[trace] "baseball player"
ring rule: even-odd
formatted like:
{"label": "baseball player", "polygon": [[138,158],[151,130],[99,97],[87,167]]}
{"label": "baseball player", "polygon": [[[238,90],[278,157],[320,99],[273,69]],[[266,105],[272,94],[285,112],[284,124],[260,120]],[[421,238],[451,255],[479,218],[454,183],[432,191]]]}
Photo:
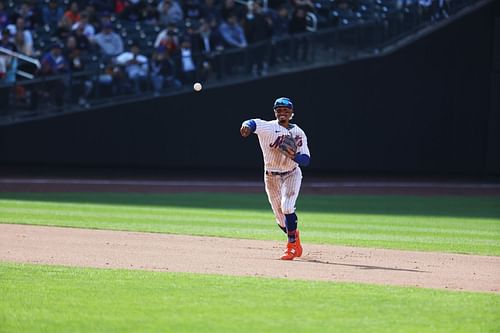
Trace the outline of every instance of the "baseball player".
{"label": "baseball player", "polygon": [[264,160],[264,179],[266,192],[278,225],[289,236],[286,249],[281,257],[282,260],[291,260],[302,255],[302,248],[297,227],[298,220],[295,211],[295,205],[300,189],[302,178],[302,173],[299,166],[307,166],[310,161],[310,154],[305,133],[300,127],[290,122],[294,114],[294,109],[291,99],[284,97],[280,97],[274,101],[274,111],[276,120],[266,121],[259,119],[252,119],[244,121],[240,129],[242,137],[247,137],[254,132],[258,137]]}

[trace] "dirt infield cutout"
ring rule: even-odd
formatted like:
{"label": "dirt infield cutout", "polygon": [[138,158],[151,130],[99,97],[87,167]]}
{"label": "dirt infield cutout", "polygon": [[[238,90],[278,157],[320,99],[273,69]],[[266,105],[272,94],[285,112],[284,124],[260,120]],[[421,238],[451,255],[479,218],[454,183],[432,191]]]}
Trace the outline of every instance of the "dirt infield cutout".
{"label": "dirt infield cutout", "polygon": [[307,236],[303,237],[304,251],[302,258],[290,262],[279,260],[283,242],[147,233],[4,224],[0,224],[0,262],[11,262],[85,267],[137,269],[159,271],[268,277],[309,280],[355,282],[388,285],[409,286],[457,290],[500,293],[500,257],[379,249],[307,244]]}

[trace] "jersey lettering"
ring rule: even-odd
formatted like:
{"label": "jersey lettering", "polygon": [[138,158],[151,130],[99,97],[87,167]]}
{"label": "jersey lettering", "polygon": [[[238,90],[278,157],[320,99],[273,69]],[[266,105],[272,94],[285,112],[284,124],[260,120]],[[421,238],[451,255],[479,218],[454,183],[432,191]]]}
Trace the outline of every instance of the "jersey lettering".
{"label": "jersey lettering", "polygon": [[296,135],[295,138],[294,137],[296,143],[298,147],[301,147],[303,143],[302,142],[302,137],[300,135]]}
{"label": "jersey lettering", "polygon": [[256,124],[256,129],[254,133],[258,136],[259,143],[261,147],[263,156],[265,170],[279,172],[289,171],[298,166],[297,162],[280,153],[278,148],[286,136],[291,136],[295,138],[297,143],[298,153],[310,156],[308,145],[307,137],[300,127],[295,125],[286,129],[279,125],[278,120],[269,121],[265,121],[261,119],[253,119]]}
{"label": "jersey lettering", "polygon": [[282,136],[278,136],[274,142],[270,144],[269,143],[269,147],[274,148],[276,148],[282,143],[285,136],[286,135],[280,135]]}

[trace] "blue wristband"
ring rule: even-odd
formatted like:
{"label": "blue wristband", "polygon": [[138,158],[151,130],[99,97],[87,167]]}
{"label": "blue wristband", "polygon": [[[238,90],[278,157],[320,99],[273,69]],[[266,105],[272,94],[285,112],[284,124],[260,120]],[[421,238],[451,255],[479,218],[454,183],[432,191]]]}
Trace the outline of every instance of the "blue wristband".
{"label": "blue wristband", "polygon": [[252,133],[255,132],[256,128],[256,124],[254,120],[252,119],[250,120],[246,120],[242,125],[250,128]]}
{"label": "blue wristband", "polygon": [[298,163],[301,166],[308,166],[310,162],[310,157],[306,154],[297,154],[294,159],[294,161]]}

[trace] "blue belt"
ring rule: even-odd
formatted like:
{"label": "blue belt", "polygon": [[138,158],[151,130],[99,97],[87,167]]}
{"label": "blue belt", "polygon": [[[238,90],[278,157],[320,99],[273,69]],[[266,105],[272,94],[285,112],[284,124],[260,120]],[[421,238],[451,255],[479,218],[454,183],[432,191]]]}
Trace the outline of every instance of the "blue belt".
{"label": "blue belt", "polygon": [[291,170],[285,172],[281,172],[267,171],[266,169],[265,173],[266,175],[271,176],[282,176],[292,173],[296,168],[296,167]]}

